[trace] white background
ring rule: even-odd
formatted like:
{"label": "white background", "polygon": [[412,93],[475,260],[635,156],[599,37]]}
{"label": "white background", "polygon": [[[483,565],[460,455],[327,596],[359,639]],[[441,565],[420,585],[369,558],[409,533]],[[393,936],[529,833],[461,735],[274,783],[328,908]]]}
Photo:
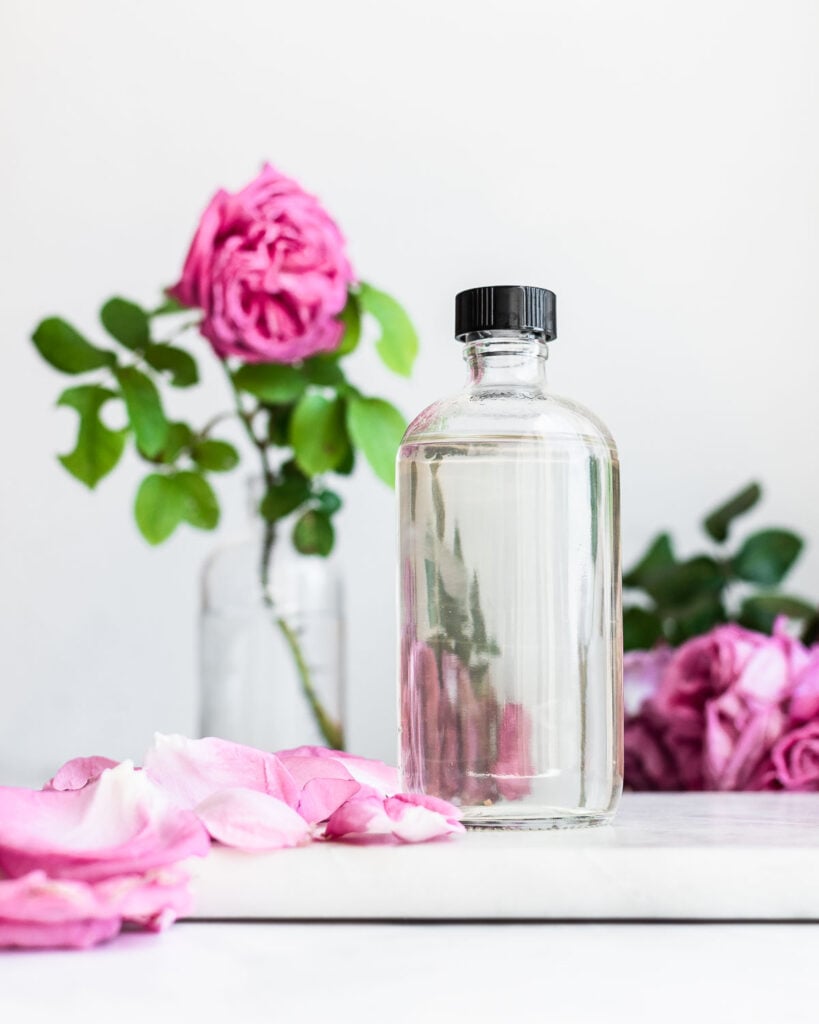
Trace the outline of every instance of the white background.
{"label": "white background", "polygon": [[[153,730],[190,732],[196,725],[196,575],[208,551],[243,527],[242,474],[221,481],[226,513],[221,538],[187,531],[156,551],[143,544],[129,516],[140,467],[130,459],[92,496],[53,459],[72,445],[73,413],[52,408],[64,380],[37,359],[28,338],[38,318],[57,311],[92,332],[99,302],[116,292],[150,303],[158,286],[175,280],[198,214],[216,186],[240,187],[267,157],[321,196],[343,227],[359,274],[401,297],[416,319],[424,347],[412,383],[392,378],[366,350],[350,370],[362,390],[388,395],[409,415],[458,385],[462,373],[457,345],[450,341],[453,294],[475,284],[525,282],[549,286],[559,295],[560,338],[552,348],[551,383],[599,412],[619,441],[623,467],[623,536],[628,561],[660,526],[671,527],[689,548],[704,510],[754,476],[765,482],[768,499],[748,525],[790,524],[810,540],[792,589],[819,597],[817,390],[819,377],[819,142],[817,91],[819,6],[811,0],[720,0],[584,2],[332,2],[4,0],[0,9],[0,188],[2,220],[0,239],[0,451],[0,780],[36,783],[67,756],[86,752],[139,757]],[[347,580],[350,627],[350,742],[360,752],[391,759],[394,745],[393,496],[362,468],[347,491],[338,552]],[[196,396],[175,393],[172,411],[202,419],[226,401],[217,373]]]}

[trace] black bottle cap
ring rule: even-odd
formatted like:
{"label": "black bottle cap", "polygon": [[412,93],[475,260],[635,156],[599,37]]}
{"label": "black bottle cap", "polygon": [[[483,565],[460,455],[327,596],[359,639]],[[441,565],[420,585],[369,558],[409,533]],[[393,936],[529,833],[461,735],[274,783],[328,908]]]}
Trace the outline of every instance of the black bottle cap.
{"label": "black bottle cap", "polygon": [[556,338],[556,297],[553,292],[543,288],[528,286],[489,286],[465,290],[457,294],[455,302],[455,335],[460,341],[470,334],[495,331],[519,331],[540,334],[546,342]]}

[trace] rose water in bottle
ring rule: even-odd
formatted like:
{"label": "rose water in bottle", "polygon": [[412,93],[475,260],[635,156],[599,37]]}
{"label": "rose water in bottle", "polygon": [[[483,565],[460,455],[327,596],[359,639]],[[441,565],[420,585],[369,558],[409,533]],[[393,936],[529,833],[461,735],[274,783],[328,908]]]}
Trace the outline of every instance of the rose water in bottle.
{"label": "rose water in bottle", "polygon": [[464,390],[427,408],[409,426],[397,457],[400,522],[400,672],[401,766],[404,788],[455,802],[465,823],[475,827],[542,828],[596,824],[611,818],[622,788],[622,652],[620,586],[618,457],[613,439],[601,421],[577,403],[549,392],[546,381],[547,344],[556,337],[555,295],[536,287],[499,286],[470,289],[456,296],[456,339],[462,344],[469,375]]}

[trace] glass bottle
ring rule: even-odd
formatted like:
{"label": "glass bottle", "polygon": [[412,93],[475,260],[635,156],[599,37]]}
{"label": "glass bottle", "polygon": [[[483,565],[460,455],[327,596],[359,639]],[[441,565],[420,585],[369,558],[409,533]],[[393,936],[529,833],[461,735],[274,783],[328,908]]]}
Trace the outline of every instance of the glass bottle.
{"label": "glass bottle", "polygon": [[400,667],[401,767],[404,787],[458,803],[465,824],[474,826],[546,828],[600,823],[611,817],[622,788],[622,658],[619,535],[619,468],[615,443],[602,422],[578,404],[546,390],[547,343],[555,338],[555,296],[542,288],[505,286],[464,291],[456,298],[456,337],[463,343],[469,378],[463,391],[428,407],[409,426],[398,454],[400,529]]}
{"label": "glass bottle", "polygon": [[285,519],[276,523],[275,530],[259,516],[258,507],[262,486],[260,481],[251,481],[251,531],[246,540],[220,548],[206,562],[202,576],[200,631],[201,701],[200,724],[202,735],[216,736],[271,751],[307,744],[343,747],[344,622],[341,583],[331,559],[299,554],[291,544],[292,521]]}

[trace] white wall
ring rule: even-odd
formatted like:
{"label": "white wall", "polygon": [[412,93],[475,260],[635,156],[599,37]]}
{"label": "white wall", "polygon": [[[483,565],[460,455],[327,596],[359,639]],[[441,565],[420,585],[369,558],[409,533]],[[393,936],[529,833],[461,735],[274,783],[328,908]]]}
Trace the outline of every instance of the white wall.
{"label": "white wall", "polygon": [[[216,537],[188,532],[158,550],[147,549],[131,524],[130,506],[140,467],[132,460],[90,495],[58,466],[52,454],[70,446],[72,414],[51,407],[62,381],[35,357],[27,338],[39,317],[58,311],[90,329],[100,300],[117,291],[151,302],[155,286],[175,278],[199,210],[216,186],[238,187],[268,158],[320,194],[345,229],[359,274],[398,294],[412,311],[424,339],[417,374],[409,385],[390,377],[369,353],[356,358],[355,373],[363,388],[387,394],[409,414],[459,383],[458,347],[449,340],[453,294],[470,285],[521,281],[547,285],[559,294],[560,336],[552,352],[552,383],[602,414],[619,440],[623,462],[624,540],[627,559],[663,524],[693,543],[695,522],[707,505],[757,475],[769,492],[758,522],[790,523],[813,542],[793,587],[819,597],[817,394],[819,369],[819,141],[817,91],[819,6],[809,0],[642,0],[339,2],[4,0],[0,10],[1,371],[0,376],[0,779],[35,782],[68,755],[93,752],[139,756],[153,730],[194,729],[196,575]],[[393,497],[362,469],[351,487],[340,531],[350,606],[351,743],[363,753],[393,756]],[[203,416],[225,398],[213,373],[201,396],[177,396],[177,408]],[[226,535],[241,529],[241,481],[225,481]]]}

